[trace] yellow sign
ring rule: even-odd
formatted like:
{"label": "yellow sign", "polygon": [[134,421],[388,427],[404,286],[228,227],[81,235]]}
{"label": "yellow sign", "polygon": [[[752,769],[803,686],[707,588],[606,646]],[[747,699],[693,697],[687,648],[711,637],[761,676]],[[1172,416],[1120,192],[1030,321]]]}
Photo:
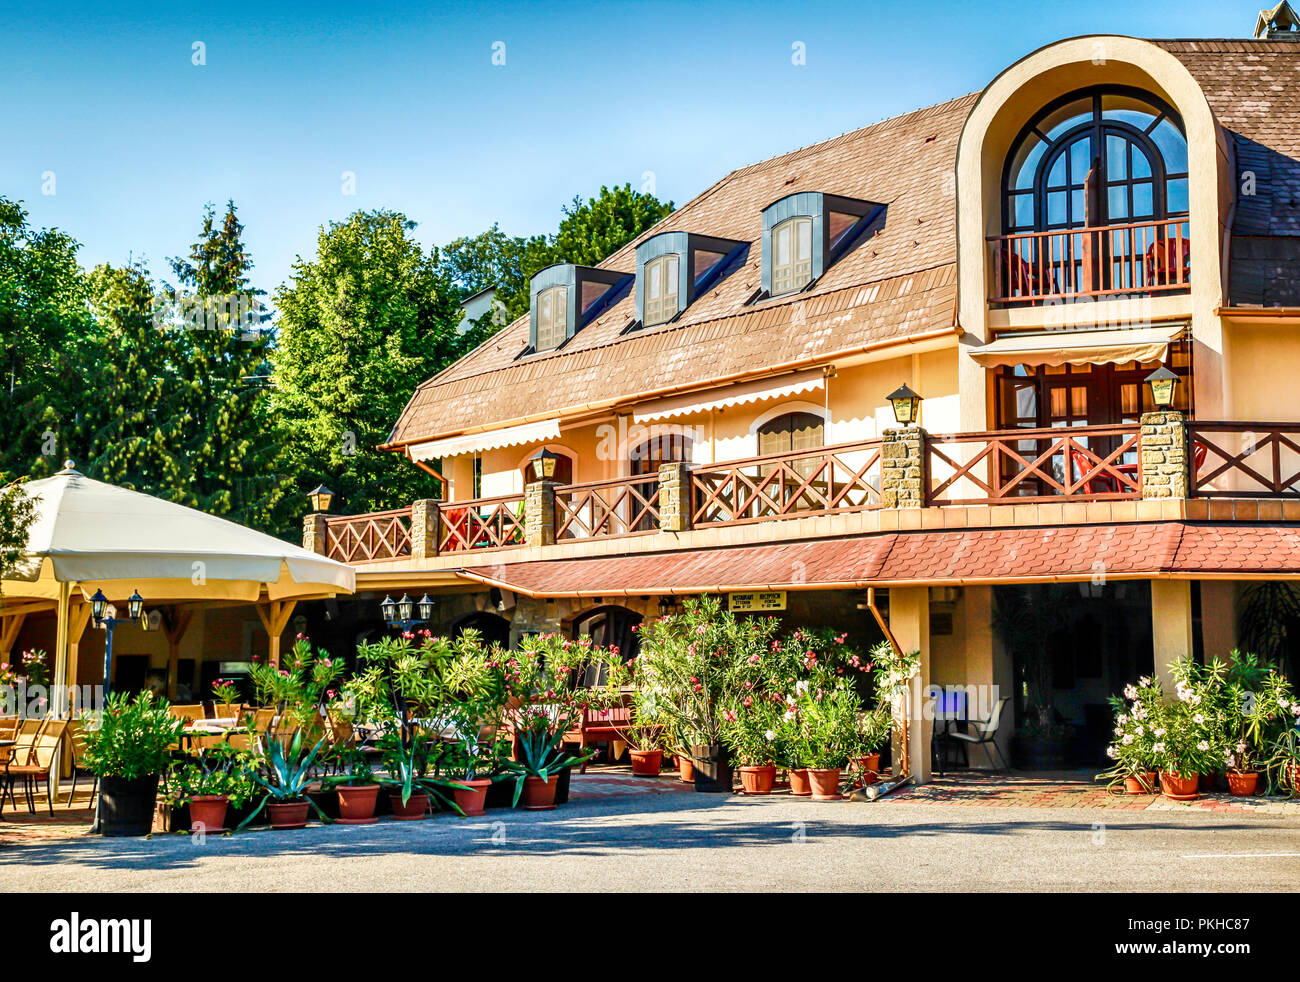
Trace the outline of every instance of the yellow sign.
{"label": "yellow sign", "polygon": [[733,612],[747,612],[778,611],[786,609],[786,591],[767,591],[765,592],[745,592],[729,594],[729,609]]}

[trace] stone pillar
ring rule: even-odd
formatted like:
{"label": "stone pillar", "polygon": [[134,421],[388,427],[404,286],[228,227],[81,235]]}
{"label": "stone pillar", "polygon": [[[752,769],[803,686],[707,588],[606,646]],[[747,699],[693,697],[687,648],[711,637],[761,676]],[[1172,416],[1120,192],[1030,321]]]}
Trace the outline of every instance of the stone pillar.
{"label": "stone pillar", "polygon": [[411,555],[413,559],[433,557],[438,555],[439,535],[439,509],[442,502],[438,499],[421,499],[413,502],[410,523]]}
{"label": "stone pillar", "polygon": [[1143,499],[1162,498],[1189,498],[1190,484],[1187,426],[1184,413],[1172,410],[1143,413],[1140,418],[1140,444]]}
{"label": "stone pillar", "polygon": [[528,546],[543,546],[555,544],[555,489],[559,486],[556,482],[542,481],[527,484],[525,490],[525,541]]}
{"label": "stone pillar", "polygon": [[897,762],[906,752],[913,781],[918,784],[931,780],[931,753],[932,713],[926,712],[924,693],[931,680],[930,646],[929,591],[926,587],[890,588],[889,595],[889,627],[902,652],[920,651],[919,673],[912,679],[910,696],[907,701],[908,745],[904,748],[895,744],[892,749],[893,759]]}
{"label": "stone pillar", "polygon": [[302,547],[307,550],[323,555],[327,554],[328,540],[326,529],[326,516],[322,513],[312,513],[305,516],[303,520]]}
{"label": "stone pillar", "polygon": [[882,506],[886,508],[924,508],[926,490],[924,484],[924,446],[925,432],[917,426],[884,430],[881,451],[881,488]]}
{"label": "stone pillar", "polygon": [[1190,580],[1152,579],[1151,583],[1154,671],[1161,684],[1166,697],[1171,697],[1175,691],[1172,670],[1175,661],[1193,656],[1192,584]]}
{"label": "stone pillar", "polygon": [[660,465],[658,473],[659,485],[659,527],[662,532],[679,532],[692,529],[692,511],[690,485],[690,466],[683,462],[671,462]]}

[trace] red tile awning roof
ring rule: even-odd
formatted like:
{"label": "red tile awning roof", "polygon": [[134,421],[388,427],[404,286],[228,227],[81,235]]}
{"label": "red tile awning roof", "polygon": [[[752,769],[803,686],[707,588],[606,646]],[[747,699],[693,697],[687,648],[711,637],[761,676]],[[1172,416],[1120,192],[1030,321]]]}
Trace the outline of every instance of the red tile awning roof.
{"label": "red tile awning roof", "polygon": [[1169,576],[1184,578],[1226,575],[1300,577],[1300,527],[1167,522],[1120,525],[1068,526],[914,532],[684,551],[513,563],[461,570],[461,576],[536,596],[592,596],[702,592],[749,589],[841,589],[888,585],[1019,582],[1042,580],[1087,580],[1100,574],[1117,579]]}

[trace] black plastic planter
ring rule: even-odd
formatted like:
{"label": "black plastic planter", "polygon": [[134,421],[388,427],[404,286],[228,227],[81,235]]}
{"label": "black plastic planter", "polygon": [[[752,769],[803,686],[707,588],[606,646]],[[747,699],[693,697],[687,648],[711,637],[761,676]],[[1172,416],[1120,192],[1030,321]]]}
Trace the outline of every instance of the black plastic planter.
{"label": "black plastic planter", "polygon": [[105,777],[100,780],[99,829],[101,834],[107,836],[141,836],[149,834],[152,830],[155,812],[155,804],[159,780],[158,774],[131,780],[115,777]]}
{"label": "black plastic planter", "polygon": [[709,745],[692,745],[691,749],[695,776],[694,789],[699,792],[716,793],[732,793],[734,773],[729,751],[719,743]]}
{"label": "black plastic planter", "polygon": [[569,799],[570,789],[570,782],[572,766],[561,768],[556,777],[556,788],[554,801],[556,805],[562,805],[567,803]]}

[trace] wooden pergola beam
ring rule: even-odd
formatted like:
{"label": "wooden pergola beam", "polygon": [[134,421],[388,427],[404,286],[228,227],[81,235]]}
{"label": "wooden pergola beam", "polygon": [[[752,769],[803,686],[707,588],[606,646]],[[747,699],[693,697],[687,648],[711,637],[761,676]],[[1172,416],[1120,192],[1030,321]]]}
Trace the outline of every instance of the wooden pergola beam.
{"label": "wooden pergola beam", "polygon": [[269,637],[269,662],[274,667],[278,667],[280,659],[280,638],[296,608],[297,600],[271,601],[267,605],[258,604],[255,609]]}

